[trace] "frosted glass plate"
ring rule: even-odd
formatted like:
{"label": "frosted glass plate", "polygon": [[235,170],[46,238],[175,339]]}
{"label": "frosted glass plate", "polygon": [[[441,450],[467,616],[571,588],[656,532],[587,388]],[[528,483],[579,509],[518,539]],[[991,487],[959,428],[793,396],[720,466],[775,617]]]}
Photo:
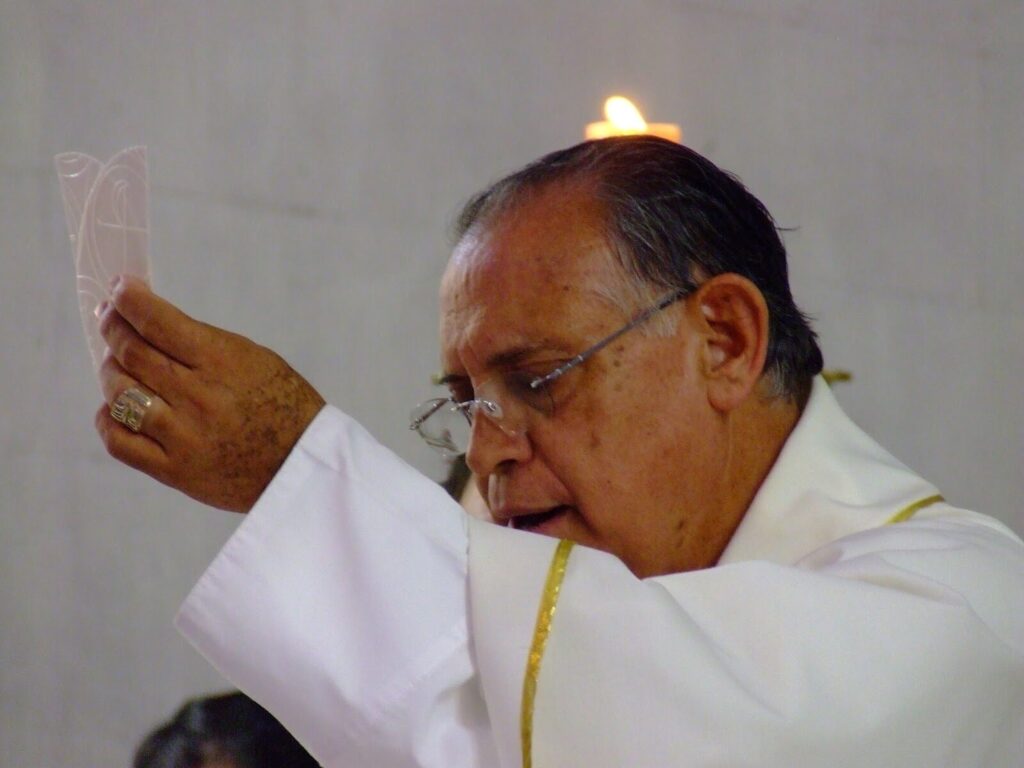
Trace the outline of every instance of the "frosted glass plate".
{"label": "frosted glass plate", "polygon": [[95,310],[100,303],[109,298],[109,283],[115,275],[130,274],[150,283],[148,192],[146,149],[140,146],[124,149],[104,164],[83,152],[66,152],[55,157],[76,271],[76,286],[81,319],[94,370],[98,370],[107,349],[99,331]]}

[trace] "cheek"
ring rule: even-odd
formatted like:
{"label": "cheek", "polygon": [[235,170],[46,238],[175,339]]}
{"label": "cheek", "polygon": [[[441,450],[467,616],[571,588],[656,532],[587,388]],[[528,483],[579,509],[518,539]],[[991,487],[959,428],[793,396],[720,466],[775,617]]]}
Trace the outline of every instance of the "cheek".
{"label": "cheek", "polygon": [[633,504],[645,504],[644,491],[646,471],[638,472],[638,468],[650,465],[646,458],[638,458],[636,426],[627,415],[608,410],[600,403],[593,401],[575,410],[571,418],[565,418],[552,432],[541,451],[543,460],[569,491],[583,519],[594,534],[603,540],[618,538],[614,532],[634,514]]}
{"label": "cheek", "polygon": [[588,526],[604,539],[622,539],[661,512],[680,509],[679,496],[695,461],[699,465],[702,415],[698,377],[690,374],[685,349],[663,349],[633,359],[623,344],[607,350],[607,358],[577,383],[577,396],[538,437],[537,454],[570,492]]}
{"label": "cheek", "polygon": [[550,459],[554,462],[575,469],[574,473],[587,477],[589,482],[605,487],[613,479],[608,470],[612,467],[629,463],[630,446],[636,443],[647,429],[645,409],[635,407],[620,371],[614,370],[611,376],[603,380],[598,374],[578,383],[578,394],[564,411],[558,414],[548,436],[551,446]]}
{"label": "cheek", "polygon": [[675,509],[680,488],[703,461],[712,431],[695,378],[681,375],[680,365],[649,369],[631,380],[624,382],[621,371],[614,371],[615,380],[580,407],[564,431],[564,437],[574,431],[583,438],[576,443],[580,475],[586,477],[585,495],[599,506],[614,504],[645,516],[667,504]]}
{"label": "cheek", "polygon": [[618,375],[607,386],[587,399],[574,413],[570,428],[585,437],[579,445],[585,445],[593,461],[625,468],[637,464],[635,457],[645,454],[671,436],[674,429],[667,418],[669,410],[677,410],[680,393],[652,387],[632,387]]}

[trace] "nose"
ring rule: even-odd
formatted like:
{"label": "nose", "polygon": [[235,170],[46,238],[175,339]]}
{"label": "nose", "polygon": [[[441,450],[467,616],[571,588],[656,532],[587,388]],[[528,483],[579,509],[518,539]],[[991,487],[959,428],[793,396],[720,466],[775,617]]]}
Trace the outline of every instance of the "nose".
{"label": "nose", "polygon": [[503,469],[507,469],[513,464],[528,461],[532,453],[532,447],[525,428],[516,428],[488,416],[483,409],[479,409],[473,419],[466,457],[467,464],[474,473],[481,477],[486,477]]}

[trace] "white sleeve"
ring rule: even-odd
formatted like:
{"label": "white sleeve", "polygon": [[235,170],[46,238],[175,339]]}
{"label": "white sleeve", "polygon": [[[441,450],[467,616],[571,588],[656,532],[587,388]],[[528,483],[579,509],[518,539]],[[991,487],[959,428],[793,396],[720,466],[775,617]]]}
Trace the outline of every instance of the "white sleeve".
{"label": "white sleeve", "polygon": [[[923,520],[888,526],[834,541],[793,568],[754,561],[640,581],[613,556],[576,546],[568,560],[539,674],[533,725],[534,766],[731,766],[864,766],[976,766],[1016,768],[1024,764],[1024,559],[1020,542],[986,526]],[[551,550],[524,559],[505,531],[479,530],[471,548],[471,574],[478,559],[489,564],[494,581],[471,580],[474,634],[487,639],[487,651],[477,656],[492,717],[515,707],[518,689],[501,681],[512,672],[501,660],[522,653],[521,641],[496,629],[507,610],[493,607],[499,596],[550,558]]]}
{"label": "white sleeve", "polygon": [[315,419],[264,494],[185,601],[175,622],[184,635],[229,679],[277,716],[324,766],[343,766],[468,768],[495,765],[493,740],[467,643],[467,539],[465,514],[436,484],[410,468],[339,410],[327,406]]}

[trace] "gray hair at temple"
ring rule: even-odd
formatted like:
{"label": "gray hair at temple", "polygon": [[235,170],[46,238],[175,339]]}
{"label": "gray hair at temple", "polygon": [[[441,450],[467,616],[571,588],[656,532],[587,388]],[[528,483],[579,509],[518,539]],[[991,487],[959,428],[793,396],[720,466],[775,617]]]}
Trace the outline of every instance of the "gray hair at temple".
{"label": "gray hair at temple", "polygon": [[765,207],[738,179],[686,147],[647,135],[589,141],[545,156],[476,194],[464,207],[455,224],[456,242],[474,228],[486,226],[536,193],[554,183],[579,184],[590,191],[605,210],[605,235],[624,275],[623,285],[609,288],[619,294],[613,298],[632,311],[671,290],[693,291],[704,278],[733,272],[751,280],[764,295],[770,315],[769,342],[764,372],[770,395],[803,402],[808,395],[812,378],[823,369],[822,355],[809,321],[794,303],[789,286],[786,252],[774,221]]}

